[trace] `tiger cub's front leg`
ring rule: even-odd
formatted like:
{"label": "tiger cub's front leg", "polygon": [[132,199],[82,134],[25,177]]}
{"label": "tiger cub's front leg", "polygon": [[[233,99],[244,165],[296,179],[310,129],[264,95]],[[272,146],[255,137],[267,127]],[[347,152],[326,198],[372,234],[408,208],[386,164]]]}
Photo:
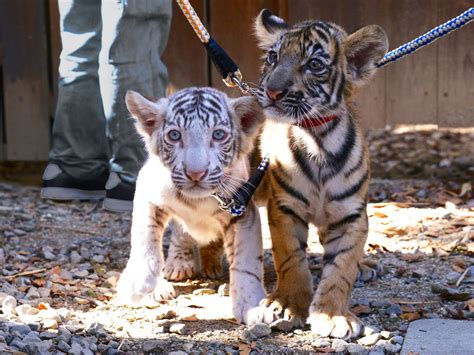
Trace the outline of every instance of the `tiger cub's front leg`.
{"label": "tiger cub's front leg", "polygon": [[163,209],[145,200],[142,201],[136,196],[134,200],[134,206],[131,233],[131,249],[130,256],[125,269],[121,275],[117,287],[118,299],[128,304],[151,303],[165,299],[169,299],[174,297],[174,291],[173,287],[163,276],[164,261],[162,247],[162,236],[164,228],[169,217],[168,213]]}
{"label": "tiger cub's front leg", "polygon": [[[331,208],[329,216],[333,217],[328,225],[319,228],[320,241],[324,248],[323,269],[320,282],[310,308],[310,315],[308,319],[313,332],[321,336],[330,336],[340,338],[352,338],[358,336],[363,328],[359,320],[349,309],[349,300],[353,285],[357,275],[364,252],[364,245],[367,238],[368,228],[368,222],[364,199],[347,202],[343,205],[342,201],[331,201]],[[350,211],[344,206],[360,206],[358,209]],[[336,221],[335,216],[339,217]]]}
{"label": "tiger cub's front leg", "polygon": [[269,224],[273,248],[273,257],[277,274],[277,285],[276,290],[267,297],[264,303],[267,306],[285,319],[290,321],[294,327],[301,327],[305,324],[312,295],[312,280],[306,256],[306,245],[308,233],[308,224],[289,207],[277,204],[278,199],[276,196],[268,201],[268,210]]}
{"label": "tiger cub's front leg", "polygon": [[232,299],[232,308],[234,316],[237,320],[248,325],[262,322],[267,323],[271,323],[274,319],[274,314],[270,309],[259,305],[265,296],[265,292],[263,284],[263,250],[261,234],[261,226],[258,211],[254,204],[250,203],[245,214],[230,222],[235,224],[230,227],[224,237],[224,246],[229,264],[230,278],[230,295]]}

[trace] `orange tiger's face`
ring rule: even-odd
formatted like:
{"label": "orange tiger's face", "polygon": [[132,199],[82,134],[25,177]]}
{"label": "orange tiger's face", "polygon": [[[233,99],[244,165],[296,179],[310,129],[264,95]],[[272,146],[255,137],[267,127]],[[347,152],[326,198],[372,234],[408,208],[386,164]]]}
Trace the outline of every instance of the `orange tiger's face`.
{"label": "orange tiger's face", "polygon": [[268,117],[281,121],[297,124],[304,118],[315,118],[335,114],[343,107],[345,99],[349,96],[352,87],[359,85],[370,77],[375,69],[375,63],[382,58],[388,47],[386,36],[379,26],[368,26],[348,36],[342,28],[333,24],[320,21],[308,21],[290,27],[281,19],[264,10],[256,19],[256,33],[262,47],[266,52],[261,78],[258,98]]}

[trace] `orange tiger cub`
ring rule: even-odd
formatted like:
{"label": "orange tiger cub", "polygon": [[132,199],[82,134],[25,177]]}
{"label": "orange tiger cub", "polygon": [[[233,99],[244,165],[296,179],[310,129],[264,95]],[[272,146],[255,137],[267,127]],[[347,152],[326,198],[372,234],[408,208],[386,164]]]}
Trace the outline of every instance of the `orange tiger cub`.
{"label": "orange tiger cub", "polygon": [[[265,9],[256,19],[255,30],[260,46],[267,54],[263,65],[258,97],[267,119],[260,137],[260,154],[270,154],[270,168],[256,198],[266,204],[272,241],[274,262],[278,278],[276,290],[266,298],[265,304],[297,326],[309,323],[313,332],[317,335],[351,339],[361,332],[362,326],[359,320],[349,309],[349,298],[362,259],[368,231],[368,220],[366,210],[369,179],[369,158],[365,139],[351,106],[352,93],[369,79],[376,70],[375,63],[383,57],[388,47],[387,37],[379,26],[367,26],[349,35],[340,26],[320,21],[307,21],[291,26]],[[322,278],[314,295],[311,276],[305,251],[310,223],[318,227],[319,239],[324,249]]]}

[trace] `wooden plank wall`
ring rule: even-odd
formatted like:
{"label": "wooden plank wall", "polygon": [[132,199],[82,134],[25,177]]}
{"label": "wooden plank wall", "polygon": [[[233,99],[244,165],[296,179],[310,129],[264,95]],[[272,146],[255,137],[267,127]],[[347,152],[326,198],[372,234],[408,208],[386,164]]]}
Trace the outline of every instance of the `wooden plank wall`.
{"label": "wooden plank wall", "polygon": [[6,147],[3,158],[9,160],[44,160],[47,156],[49,144],[50,117],[49,113],[48,56],[45,1],[17,0],[13,1],[5,0],[0,0],[0,41],[2,48],[1,64],[3,73],[2,92],[4,106],[3,110],[4,116]]}
{"label": "wooden plank wall", "polygon": [[[49,122],[54,113],[57,86],[60,46],[57,0],[0,0],[0,160],[46,160],[49,146]],[[190,0],[212,35],[228,52],[239,66],[247,81],[258,83],[261,55],[252,32],[253,18],[265,7],[292,23],[313,18],[336,22],[352,32],[367,24],[380,24],[386,31],[390,41],[390,48],[394,48],[473,6],[473,0],[212,0]],[[474,48],[472,44],[474,25],[471,24],[442,40],[398,62],[382,68],[369,85],[357,95],[356,104],[363,124],[367,129],[407,123],[416,124],[432,123],[442,126],[474,126]],[[172,92],[185,87],[210,85],[223,90],[234,96],[239,95],[239,90],[225,87],[191,28],[174,3],[172,26],[164,59],[169,71],[170,84],[167,91]]]}
{"label": "wooden plank wall", "polygon": [[[364,125],[371,128],[402,124],[437,124],[441,126],[474,126],[474,87],[471,82],[474,77],[474,48],[472,40],[474,36],[474,26],[470,24],[446,38],[380,70],[376,77],[360,94],[356,99],[361,120]],[[340,24],[350,32],[369,24],[380,24],[388,34],[391,50],[455,16],[473,6],[473,1],[457,0],[338,0],[337,2],[329,0],[291,0],[289,8],[289,21],[293,23],[304,19],[315,18]]]}

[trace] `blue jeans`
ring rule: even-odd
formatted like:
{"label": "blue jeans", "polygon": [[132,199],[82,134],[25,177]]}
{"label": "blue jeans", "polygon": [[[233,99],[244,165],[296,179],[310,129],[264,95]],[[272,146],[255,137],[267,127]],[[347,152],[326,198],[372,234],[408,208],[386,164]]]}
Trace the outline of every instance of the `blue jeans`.
{"label": "blue jeans", "polygon": [[166,68],[160,58],[167,41],[171,17],[171,0],[59,0],[60,21],[62,49],[60,60],[58,98],[53,129],[53,137],[49,160],[55,162],[67,173],[76,178],[93,178],[102,174],[106,170],[120,173],[121,177],[133,182],[146,157],[144,146],[135,130],[133,122],[125,106],[124,98],[127,90],[134,90],[150,97],[164,96],[168,77]]}

